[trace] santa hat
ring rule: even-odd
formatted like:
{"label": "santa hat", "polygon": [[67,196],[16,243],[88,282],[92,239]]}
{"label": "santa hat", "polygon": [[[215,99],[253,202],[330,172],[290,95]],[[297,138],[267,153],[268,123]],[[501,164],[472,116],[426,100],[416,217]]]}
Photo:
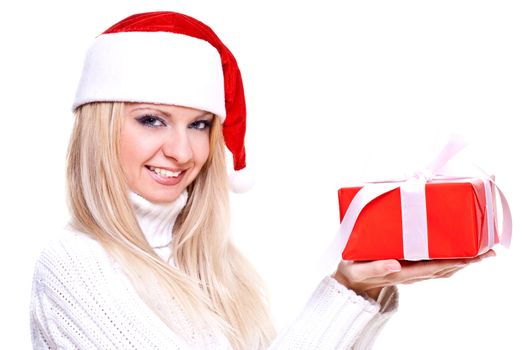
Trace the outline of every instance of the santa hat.
{"label": "santa hat", "polygon": [[246,125],[246,110],[242,78],[234,56],[209,27],[201,22],[189,16],[172,12],[150,12],[133,15],[115,24],[96,38],[86,55],[84,67],[73,106],[73,110],[86,103],[101,101],[115,101],[169,104],[190,107],[211,112],[218,116],[222,122],[225,144],[232,153],[235,173],[230,176],[230,184],[233,192],[243,192],[251,188],[251,180],[243,170],[246,166],[244,140]]}

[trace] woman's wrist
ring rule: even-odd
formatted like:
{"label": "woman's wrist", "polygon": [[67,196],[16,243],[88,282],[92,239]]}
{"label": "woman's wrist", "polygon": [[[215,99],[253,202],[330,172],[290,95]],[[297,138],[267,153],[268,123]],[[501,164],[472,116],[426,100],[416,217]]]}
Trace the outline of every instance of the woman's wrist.
{"label": "woman's wrist", "polygon": [[382,287],[371,288],[367,288],[363,286],[358,286],[354,285],[342,274],[337,270],[332,276],[337,282],[361,296],[366,296],[374,300],[377,300],[382,289]]}

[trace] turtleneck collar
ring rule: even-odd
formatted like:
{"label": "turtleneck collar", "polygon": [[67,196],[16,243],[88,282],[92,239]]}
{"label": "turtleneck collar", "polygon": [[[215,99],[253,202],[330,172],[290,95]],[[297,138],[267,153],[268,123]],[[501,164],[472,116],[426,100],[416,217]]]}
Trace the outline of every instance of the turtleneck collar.
{"label": "turtleneck collar", "polygon": [[170,203],[166,203],[158,204],[150,202],[136,193],[130,192],[130,200],[132,205],[138,222],[150,246],[156,251],[158,255],[166,261],[168,261],[171,251],[170,243],[172,242],[172,229],[179,214],[186,204],[188,197],[187,191],[185,189],[176,200]]}

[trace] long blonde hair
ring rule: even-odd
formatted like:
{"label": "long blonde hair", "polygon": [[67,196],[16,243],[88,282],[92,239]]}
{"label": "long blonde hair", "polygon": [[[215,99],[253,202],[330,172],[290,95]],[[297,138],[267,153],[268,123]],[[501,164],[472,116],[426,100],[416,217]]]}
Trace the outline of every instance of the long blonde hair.
{"label": "long blonde hair", "polygon": [[[144,301],[174,332],[180,332],[180,320],[176,319],[181,312],[171,312],[178,309],[197,327],[205,326],[219,329],[224,332],[235,349],[261,349],[266,347],[274,336],[274,331],[269,315],[260,279],[249,263],[231,242],[229,231],[229,199],[222,129],[218,118],[214,118],[210,134],[210,156],[197,178],[188,188],[188,203],[180,214],[173,230],[172,256],[175,262],[175,268],[158,257],[148,243],[137,221],[129,200],[129,191],[119,159],[119,141],[123,117],[124,103],[114,102],[98,102],[84,105],[78,108],[70,142],[67,161],[68,200],[72,218],[72,227],[95,237],[120,265]],[[173,306],[166,308],[165,304],[159,305],[159,299]]]}

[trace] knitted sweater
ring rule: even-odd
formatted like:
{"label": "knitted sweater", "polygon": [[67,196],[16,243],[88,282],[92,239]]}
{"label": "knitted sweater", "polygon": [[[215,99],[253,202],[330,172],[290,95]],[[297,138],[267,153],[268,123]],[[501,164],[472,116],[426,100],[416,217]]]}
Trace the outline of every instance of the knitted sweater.
{"label": "knitted sweater", "polygon": [[[30,313],[33,349],[232,349],[225,335],[209,330],[195,330],[180,309],[174,306],[172,312],[181,322],[180,329],[185,332],[183,336],[176,334],[146,305],[117,264],[97,241],[83,233],[72,230],[65,230],[64,234],[50,243],[38,258],[35,268]],[[390,287],[382,291],[377,302],[362,297],[344,287],[331,278],[327,277],[321,281],[297,319],[286,329],[282,331],[271,345],[270,349],[370,349],[378,333],[389,317],[397,308],[397,289]],[[183,193],[175,203],[164,205],[153,204],[132,193],[131,198],[139,223],[148,241],[160,257],[167,260],[170,254],[171,231],[177,215],[186,203],[187,194]]]}

